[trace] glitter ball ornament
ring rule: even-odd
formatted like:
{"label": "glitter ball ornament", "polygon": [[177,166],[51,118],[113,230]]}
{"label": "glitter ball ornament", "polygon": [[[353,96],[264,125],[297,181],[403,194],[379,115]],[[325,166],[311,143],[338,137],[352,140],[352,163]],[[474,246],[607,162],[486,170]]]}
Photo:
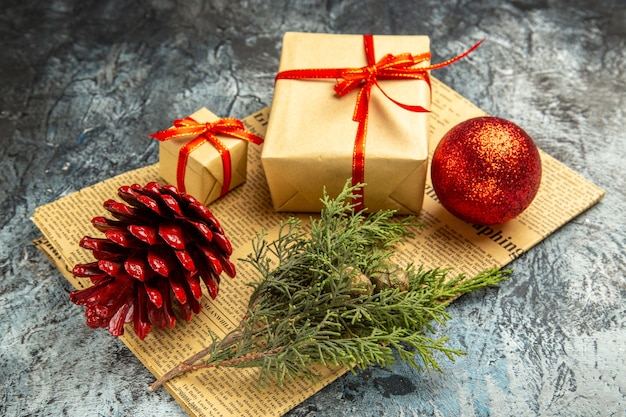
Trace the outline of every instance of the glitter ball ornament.
{"label": "glitter ball ornament", "polygon": [[518,216],[530,205],[538,190],[541,178],[541,162],[538,150],[530,136],[514,123],[500,118],[487,116],[470,119],[460,123],[444,135],[434,152],[431,169],[432,184],[436,194],[442,205],[455,216],[469,223],[487,225],[503,223]]}
{"label": "glitter ball ornament", "polygon": [[143,340],[153,326],[157,328],[174,327],[176,320],[173,306],[177,305],[181,316],[188,321],[201,310],[202,281],[213,299],[217,296],[222,272],[232,277],[237,273],[229,258],[233,250],[219,223],[210,210],[194,197],[180,193],[175,187],[152,182],[143,187],[136,185],[119,187],[118,194],[126,204],[112,200],[104,201],[104,207],[115,219],[96,217],[92,219],[93,226],[104,234],[104,238],[84,237],[80,242],[81,247],[92,251],[95,261],[87,264],[77,264],[72,271],[75,276],[89,278],[94,285],[70,293],[70,299],[73,303],[86,306],[86,323],[91,328],[107,328],[112,335],[117,336],[124,334],[124,324],[132,321],[137,337]]}

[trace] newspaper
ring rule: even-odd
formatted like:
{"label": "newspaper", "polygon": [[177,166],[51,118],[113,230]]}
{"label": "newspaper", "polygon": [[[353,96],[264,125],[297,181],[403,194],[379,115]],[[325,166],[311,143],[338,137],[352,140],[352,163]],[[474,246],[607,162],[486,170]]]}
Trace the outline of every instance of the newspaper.
{"label": "newspaper", "polygon": [[[604,195],[604,191],[542,151],[543,176],[539,192],[530,207],[517,218],[499,226],[476,226],[462,222],[446,212],[438,202],[428,179],[423,209],[418,219],[428,227],[413,229],[414,237],[406,239],[397,252],[398,260],[428,267],[453,267],[459,272],[471,274],[487,268],[506,265],[573,218],[594,204]],[[260,390],[257,385],[259,373],[254,369],[215,369],[185,374],[166,383],[165,387],[192,416],[278,416],[282,415],[346,372],[346,368],[326,368],[320,366],[317,370],[323,377],[315,384],[303,379],[287,382],[284,386],[272,385]],[[237,278],[223,278],[218,299],[203,298],[203,310],[189,322],[180,319],[174,329],[154,330],[141,342],[130,328],[120,338],[156,378],[210,343],[208,328],[220,337],[237,325],[244,311],[251,288],[245,284],[258,278],[246,263],[239,262]],[[101,205],[105,200],[116,197],[117,187],[134,183],[144,184],[150,181],[159,181],[157,165],[153,164],[118,176],[79,191],[36,209],[32,219],[44,235],[34,242],[51,260],[74,287],[83,288],[88,280],[74,278],[70,271],[75,264],[92,261],[91,252],[78,247],[78,242],[84,235],[99,236],[89,221],[92,217],[107,214]],[[233,261],[245,257],[251,251],[251,241],[260,229],[276,232],[280,222],[290,215],[274,211],[260,161],[260,148],[252,145],[249,149],[248,181],[209,206],[223,226],[234,247]],[[437,142],[450,128],[459,122],[485,113],[441,82],[432,78],[433,97],[430,133],[430,150],[434,150]],[[260,135],[264,134],[270,111],[266,108],[244,119],[247,128]],[[76,314],[82,314],[83,308],[76,307]]]}

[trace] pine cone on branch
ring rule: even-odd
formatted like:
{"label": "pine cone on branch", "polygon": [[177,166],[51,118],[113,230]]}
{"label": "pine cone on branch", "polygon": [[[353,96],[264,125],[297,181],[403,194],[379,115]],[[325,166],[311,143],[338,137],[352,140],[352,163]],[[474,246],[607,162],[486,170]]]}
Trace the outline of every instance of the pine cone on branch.
{"label": "pine cone on branch", "polygon": [[124,334],[124,324],[131,322],[138,337],[143,340],[153,326],[157,328],[174,327],[177,319],[173,308],[176,304],[181,315],[187,321],[202,308],[200,301],[203,293],[201,282],[205,284],[211,299],[217,298],[222,271],[233,278],[236,274],[235,267],[229,258],[232,253],[232,247],[218,221],[209,209],[193,196],[181,193],[173,186],[152,182],[143,187],[137,184],[119,187],[118,194],[125,203],[110,200],[104,201],[104,207],[115,219],[96,217],[91,220],[95,228],[104,233],[105,238],[83,237],[78,245],[91,251],[96,261],[85,264],[77,264],[72,271],[76,277],[90,278],[94,286],[70,292],[70,299],[74,304],[86,306],[86,324],[92,328],[107,328],[112,335],[117,336]]}

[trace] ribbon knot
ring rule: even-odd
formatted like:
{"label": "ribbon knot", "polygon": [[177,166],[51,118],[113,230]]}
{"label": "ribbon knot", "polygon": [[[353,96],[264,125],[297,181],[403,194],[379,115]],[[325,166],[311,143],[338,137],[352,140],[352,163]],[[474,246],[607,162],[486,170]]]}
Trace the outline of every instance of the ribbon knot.
{"label": "ribbon knot", "polygon": [[223,118],[213,122],[198,122],[190,117],[174,120],[174,126],[170,128],[150,134],[149,136],[161,141],[190,138],[192,139],[180,148],[177,165],[177,186],[180,192],[185,193],[185,174],[188,158],[191,153],[203,144],[207,142],[213,145],[221,156],[224,176],[220,197],[225,195],[230,189],[232,170],[230,151],[216,135],[221,135],[243,140],[259,145],[263,143],[263,138],[245,130],[243,122],[234,118]]}
{"label": "ribbon knot", "polygon": [[[431,55],[427,54],[420,55],[416,60],[410,53],[404,53],[397,56],[390,54],[386,55],[378,61],[359,68],[348,68],[341,71],[340,76],[335,85],[334,90],[340,96],[344,96],[355,88],[368,83],[377,84],[378,79],[409,78],[402,74],[402,70],[406,70],[419,63],[428,60]],[[410,78],[418,78],[414,76]]]}

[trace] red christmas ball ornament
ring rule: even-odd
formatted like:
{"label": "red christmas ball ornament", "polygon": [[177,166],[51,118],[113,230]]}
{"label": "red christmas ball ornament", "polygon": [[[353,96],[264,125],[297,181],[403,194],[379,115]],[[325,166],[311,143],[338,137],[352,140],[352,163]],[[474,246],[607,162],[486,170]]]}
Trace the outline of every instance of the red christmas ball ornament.
{"label": "red christmas ball ornament", "polygon": [[486,116],[469,119],[458,124],[445,134],[435,150],[431,167],[432,185],[441,204],[456,217],[473,224],[490,225],[503,223],[516,217],[528,207],[534,198],[539,188],[542,170],[541,161],[537,147],[529,135],[516,124],[501,118]]}

